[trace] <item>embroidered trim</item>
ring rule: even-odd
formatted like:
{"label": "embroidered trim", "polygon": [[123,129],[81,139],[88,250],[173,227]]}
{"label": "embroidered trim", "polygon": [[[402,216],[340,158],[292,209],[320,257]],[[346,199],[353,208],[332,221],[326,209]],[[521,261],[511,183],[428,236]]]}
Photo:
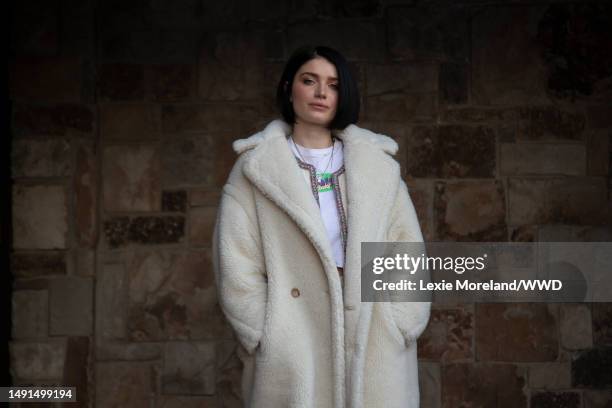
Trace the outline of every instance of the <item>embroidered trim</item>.
{"label": "embroidered trim", "polygon": [[[338,170],[331,175],[332,185],[335,195],[336,207],[339,215],[341,227],[341,237],[343,245],[343,250],[346,255],[347,238],[348,231],[346,215],[344,209],[339,181],[338,177],[345,172],[344,163]],[[299,167],[309,170],[311,187],[312,192],[317,202],[317,205],[320,206],[318,191],[318,185],[316,177],[316,168],[308,163],[303,162],[300,158],[296,157]]]}

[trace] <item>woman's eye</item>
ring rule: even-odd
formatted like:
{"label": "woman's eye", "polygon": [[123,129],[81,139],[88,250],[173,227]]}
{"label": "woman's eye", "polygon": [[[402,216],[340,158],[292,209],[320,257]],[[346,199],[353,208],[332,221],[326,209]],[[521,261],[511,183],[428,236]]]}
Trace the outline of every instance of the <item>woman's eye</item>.
{"label": "woman's eye", "polygon": [[313,83],[315,82],[310,79],[304,79],[303,82],[304,84],[308,85],[312,83]]}
{"label": "woman's eye", "polygon": [[338,84],[334,83],[335,84],[330,84],[330,88],[331,87],[335,89],[338,89]]}

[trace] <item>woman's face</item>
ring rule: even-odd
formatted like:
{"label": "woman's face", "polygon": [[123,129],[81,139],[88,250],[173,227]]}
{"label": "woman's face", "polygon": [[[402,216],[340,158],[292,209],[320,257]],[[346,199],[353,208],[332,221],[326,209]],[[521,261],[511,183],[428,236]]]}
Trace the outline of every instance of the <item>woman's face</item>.
{"label": "woman's face", "polygon": [[293,107],[297,123],[317,125],[327,127],[332,121],[336,114],[338,102],[338,86],[337,71],[334,65],[322,57],[316,57],[302,65],[295,75],[292,86],[291,94]]}

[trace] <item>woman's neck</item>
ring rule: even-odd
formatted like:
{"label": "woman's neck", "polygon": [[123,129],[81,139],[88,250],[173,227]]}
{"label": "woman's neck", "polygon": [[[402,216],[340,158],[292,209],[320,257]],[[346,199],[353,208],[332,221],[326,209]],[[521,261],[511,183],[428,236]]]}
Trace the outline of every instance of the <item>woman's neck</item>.
{"label": "woman's neck", "polygon": [[301,146],[308,148],[317,149],[332,147],[332,135],[329,129],[320,126],[307,124],[300,124],[296,123],[293,127],[293,131],[292,136],[294,141]]}

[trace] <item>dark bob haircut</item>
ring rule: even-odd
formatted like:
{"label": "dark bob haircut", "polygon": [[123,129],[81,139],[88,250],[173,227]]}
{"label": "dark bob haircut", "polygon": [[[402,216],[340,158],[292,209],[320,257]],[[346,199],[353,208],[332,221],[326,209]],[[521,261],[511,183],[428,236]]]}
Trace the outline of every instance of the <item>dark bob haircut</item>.
{"label": "dark bob haircut", "polygon": [[326,59],[335,66],[338,74],[338,105],[336,114],[329,126],[330,129],[343,129],[350,124],[356,123],[359,117],[360,103],[360,99],[357,85],[345,59],[339,52],[329,47],[323,46],[311,46],[307,45],[296,49],[289,59],[284,69],[277,88],[276,102],[284,120],[290,124],[295,124],[295,114],[290,97],[294,78],[297,72],[302,65],[318,56]]}

